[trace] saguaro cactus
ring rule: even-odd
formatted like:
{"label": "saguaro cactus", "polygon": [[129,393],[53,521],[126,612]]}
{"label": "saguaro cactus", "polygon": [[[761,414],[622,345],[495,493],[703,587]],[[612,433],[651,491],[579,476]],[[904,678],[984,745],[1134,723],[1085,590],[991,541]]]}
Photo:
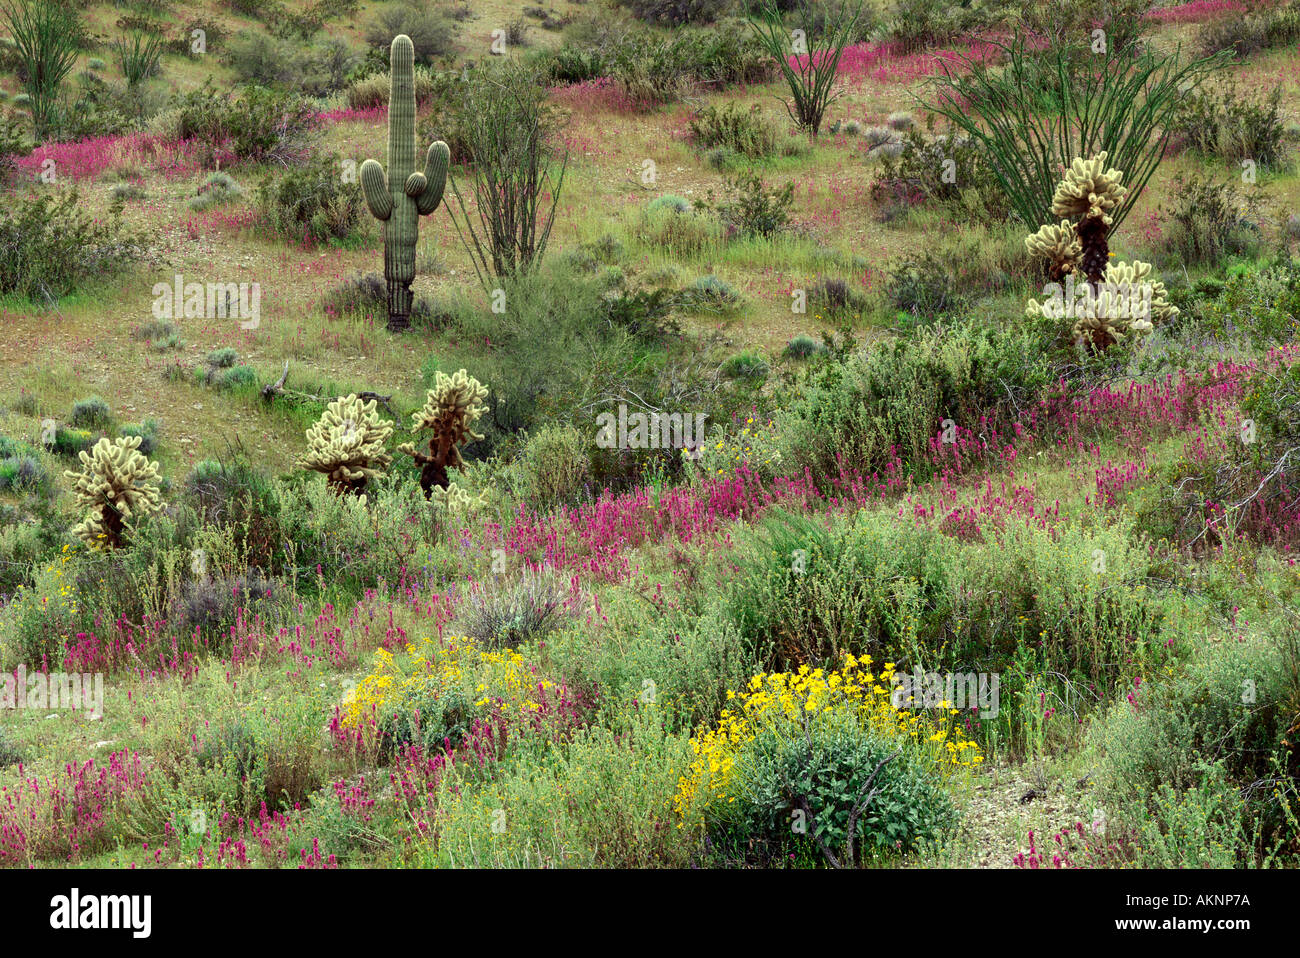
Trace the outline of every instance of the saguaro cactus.
{"label": "saguaro cactus", "polygon": [[385,272],[388,302],[388,330],[398,332],[409,328],[412,299],[410,287],[415,275],[415,260],[419,216],[432,213],[442,201],[450,153],[445,142],[437,141],[429,146],[423,173],[415,169],[416,142],[416,105],[414,87],[414,48],[409,36],[399,34],[392,42],[390,50],[390,84],[388,152],[387,172],[374,159],[367,159],[360,168],[360,179],[367,205],[374,217],[384,223]]}

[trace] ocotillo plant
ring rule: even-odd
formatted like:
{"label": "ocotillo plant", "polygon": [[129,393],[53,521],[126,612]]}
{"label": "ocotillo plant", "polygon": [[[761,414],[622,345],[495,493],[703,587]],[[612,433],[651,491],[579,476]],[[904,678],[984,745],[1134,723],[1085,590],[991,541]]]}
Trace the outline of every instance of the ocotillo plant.
{"label": "ocotillo plant", "polygon": [[360,179],[366,201],[371,213],[384,224],[384,256],[388,303],[388,330],[398,332],[409,328],[412,299],[410,287],[414,278],[419,216],[432,213],[442,199],[450,153],[445,142],[435,141],[428,149],[424,172],[415,170],[416,138],[416,102],[414,88],[414,47],[408,35],[398,35],[392,42],[390,50],[390,82],[388,159],[386,172],[374,159],[367,159],[360,168]]}

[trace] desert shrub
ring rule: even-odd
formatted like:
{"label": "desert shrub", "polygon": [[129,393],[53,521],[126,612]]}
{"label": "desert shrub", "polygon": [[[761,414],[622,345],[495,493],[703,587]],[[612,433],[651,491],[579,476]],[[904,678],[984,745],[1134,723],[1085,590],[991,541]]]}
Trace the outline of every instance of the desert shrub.
{"label": "desert shrub", "polygon": [[327,315],[383,315],[387,307],[387,289],[386,282],[381,274],[370,273],[356,275],[333,286],[323,295],[320,306]]}
{"label": "desert shrub", "polygon": [[890,39],[895,42],[903,53],[913,53],[924,49],[944,46],[959,36],[965,28],[963,17],[966,8],[946,3],[941,0],[894,0],[886,29]]}
{"label": "desert shrub", "polygon": [[192,511],[200,523],[218,529],[229,530],[239,551],[250,565],[271,571],[283,555],[278,518],[280,507],[270,480],[247,459],[236,456],[226,461],[204,460],[195,465],[181,485],[179,498],[181,503]]}
{"label": "desert shrub", "polygon": [[123,269],[140,255],[142,247],[138,239],[123,228],[119,215],[102,218],[93,217],[81,207],[76,189],[55,196],[46,194],[16,199],[0,208],[0,293],[14,293],[48,303],[72,292],[85,281],[110,275]]}
{"label": "desert shrub", "polygon": [[119,431],[120,435],[128,437],[139,437],[141,442],[138,448],[140,453],[147,456],[152,454],[156,449],[160,424],[156,419],[146,419],[140,423],[123,425]]}
{"label": "desert shrub", "polygon": [[[1030,0],[1018,5],[1019,20],[1028,35],[1045,40],[1053,45],[1073,47],[1075,58],[1085,59],[1091,55],[1091,41],[1093,29],[1102,29],[1107,48],[1131,55],[1148,29],[1146,18],[1151,6],[1148,0]],[[968,23],[973,24],[981,19],[977,11],[966,4],[963,8]],[[994,4],[983,9],[996,16],[999,8]]]}
{"label": "desert shrub", "polygon": [[783,454],[798,472],[806,468],[821,482],[840,476],[839,460],[865,473],[885,472],[894,446],[903,463],[924,473],[926,455],[945,417],[968,428],[996,426],[1001,432],[1009,429],[1011,409],[1025,404],[1046,385],[1049,376],[1037,345],[1028,333],[959,325],[948,329],[931,327],[906,340],[870,348],[812,370],[778,417],[784,439]]}
{"label": "desert shrub", "polygon": [[892,669],[876,685],[870,659],[850,659],[833,673],[762,673],[753,677],[715,727],[699,733],[691,742],[695,757],[678,790],[674,803],[685,824],[699,829],[720,861],[762,865],[781,864],[852,866],[911,853],[947,834],[958,818],[945,788],[946,778],[981,760],[979,749],[940,720],[933,736],[908,734],[917,718],[890,705],[887,688]]}
{"label": "desert shrub", "polygon": [[89,450],[94,444],[95,434],[88,430],[72,428],[59,424],[56,428],[50,448],[55,454],[69,458],[76,459],[80,452]]}
{"label": "desert shrub", "polygon": [[571,425],[546,423],[528,438],[515,465],[516,485],[523,500],[535,508],[548,509],[560,505],[573,504],[583,492],[589,481],[590,462],[587,447],[591,441]]}
{"label": "desert shrub", "polygon": [[184,582],[173,603],[173,616],[189,635],[199,630],[205,634],[220,637],[222,633],[229,634],[230,627],[235,623],[238,611],[266,613],[261,606],[274,600],[276,589],[274,580],[265,579],[256,570],[231,576],[202,577]]}
{"label": "desert shrub", "polygon": [[132,329],[132,339],[149,342],[152,348],[160,351],[177,348],[184,344],[178,327],[170,321],[162,320],[150,320]]}
{"label": "desert shrub", "polygon": [[778,133],[762,114],[757,106],[745,109],[735,102],[720,107],[706,106],[696,111],[690,121],[690,130],[697,146],[705,149],[721,147],[751,158],[763,158],[776,151]]}
{"label": "desert shrub", "polygon": [[313,46],[286,39],[278,39],[259,32],[242,32],[228,46],[225,57],[242,81],[269,87],[289,86],[314,96],[325,96],[345,88],[352,70],[361,58],[340,38],[330,38]]}
{"label": "desert shrub", "polygon": [[227,369],[235,366],[238,360],[238,352],[232,347],[222,347],[212,351],[207,355],[206,360],[209,366],[220,369]]}
{"label": "desert shrub", "polygon": [[1218,183],[1197,173],[1185,178],[1180,173],[1175,179],[1170,207],[1161,211],[1168,216],[1169,223],[1163,238],[1163,251],[1169,264],[1191,266],[1217,264],[1228,256],[1253,253],[1263,244],[1260,229],[1250,220],[1255,211],[1254,203],[1229,181]]}
{"label": "desert shrub", "polygon": [[681,326],[671,314],[676,302],[671,290],[662,287],[653,289],[639,289],[632,291],[619,291],[604,298],[605,317],[613,327],[625,330],[637,339],[647,342],[658,342],[680,336],[682,332]]}
{"label": "desert shrub", "polygon": [[1283,805],[1297,800],[1295,783],[1300,772],[1295,749],[1289,745],[1288,732],[1300,710],[1300,689],[1297,685],[1297,625],[1289,622],[1274,634],[1246,640],[1202,645],[1199,657],[1177,672],[1140,685],[1127,701],[1117,702],[1089,736],[1104,758],[1099,783],[1104,798],[1135,822],[1149,815],[1159,820],[1161,794],[1181,795],[1215,781],[1216,766],[1244,801],[1247,814],[1265,827],[1270,838],[1297,840]]}
{"label": "desert shrub", "polygon": [[14,175],[14,159],[28,154],[31,145],[23,133],[15,116],[6,111],[0,110],[0,186]]}
{"label": "desert shrub", "polygon": [[961,212],[972,219],[996,222],[1004,221],[1009,213],[1007,201],[981,147],[969,137],[961,134],[930,136],[912,128],[898,138],[882,141],[885,146],[895,145],[897,150],[881,149],[871,155],[880,157],[880,169],[871,186],[872,200],[882,208],[882,218],[890,219],[901,209],[908,210],[924,203],[939,205]]}
{"label": "desert shrub", "polygon": [[363,203],[361,189],[356,183],[345,183],[338,173],[340,161],[337,155],[318,155],[304,166],[267,177],[260,185],[257,198],[259,210],[267,226],[279,235],[295,239],[306,239],[318,242],[348,239],[358,229]]}
{"label": "desert shrub", "polygon": [[775,72],[773,61],[755,38],[736,31],[720,29],[679,31],[668,38],[638,32],[626,34],[611,46],[605,58],[605,70],[632,104],[640,110],[676,101],[698,86],[718,87],[764,82],[772,78]]}
{"label": "desert shrub", "polygon": [[41,493],[48,491],[51,485],[51,477],[44,465],[37,450],[26,443],[12,440],[7,437],[0,436],[0,491],[10,491],[18,493],[36,492]]}
{"label": "desert shrub", "polygon": [[1196,37],[1197,46],[1207,55],[1229,50],[1233,57],[1240,60],[1269,48],[1293,45],[1300,37],[1300,4],[1292,2],[1237,15],[1215,18],[1201,26]]}
{"label": "desert shrub", "polygon": [[210,165],[224,157],[253,162],[301,163],[306,156],[319,131],[317,112],[307,100],[299,94],[281,92],[259,86],[246,87],[234,95],[218,91],[209,80],[202,87],[173,96],[167,118],[168,134],[180,140],[197,139],[206,149],[205,162]]}
{"label": "desert shrub", "polygon": [[135,183],[117,183],[110,189],[109,194],[113,202],[120,203],[142,199],[147,195],[143,187]]}
{"label": "desert shrub", "polygon": [[966,295],[947,263],[932,251],[926,250],[917,258],[903,260],[890,268],[886,289],[889,302],[894,308],[918,317],[936,318],[957,311],[966,303]]}
{"label": "desert shrub", "polygon": [[678,293],[677,301],[681,308],[696,312],[712,312],[717,313],[733,311],[741,305],[741,298],[731,285],[716,275],[710,274],[698,278]]}
{"label": "desert shrub", "polygon": [[720,18],[731,6],[733,0],[617,0],[618,4],[628,9],[632,15],[645,22],[661,26],[676,26],[709,24]]}
{"label": "desert shrub", "polygon": [[108,404],[101,398],[97,396],[93,396],[78,401],[72,406],[68,420],[71,425],[81,428],[95,430],[108,430],[112,425],[113,420]]}
{"label": "desert shrub", "polygon": [[213,172],[207,176],[197,189],[195,194],[189,201],[189,206],[192,210],[201,211],[234,202],[242,197],[242,189],[227,173]]}
{"label": "desert shrub", "polygon": [[790,212],[794,196],[794,183],[788,183],[780,187],[769,187],[758,174],[751,171],[724,178],[724,199],[718,200],[711,191],[707,199],[696,204],[700,209],[714,212],[730,231],[743,236],[770,237],[786,229],[790,222]]}
{"label": "desert shrub", "polygon": [[520,578],[503,581],[503,577],[497,576],[475,586],[465,598],[458,615],[466,634],[474,638],[485,648],[518,648],[545,638],[548,633],[564,625],[572,614],[567,602],[569,594],[556,580],[543,574],[526,572]]}
{"label": "desert shrub", "polygon": [[88,631],[93,614],[81,607],[80,598],[63,579],[71,557],[65,552],[57,558],[34,564],[29,583],[24,583],[0,611],[0,667],[11,672],[20,662],[32,667],[54,670],[61,666],[67,641],[78,633]]}
{"label": "desert shrub", "polygon": [[405,33],[412,40],[416,62],[427,65],[450,55],[454,49],[452,23],[437,8],[423,6],[411,0],[403,0],[381,10],[367,30],[366,39],[372,47],[384,50],[389,48],[394,37]]}
{"label": "desert shrub", "polygon": [[1275,166],[1282,157],[1284,126],[1280,108],[1281,88],[1276,86],[1269,95],[1257,101],[1240,94],[1234,85],[1218,91],[1201,89],[1185,99],[1173,121],[1174,130],[1185,138],[1191,148],[1204,155],[1231,161],[1250,160],[1263,167]]}
{"label": "desert shrub", "polygon": [[799,334],[791,339],[785,348],[784,353],[788,357],[796,359],[807,359],[824,348],[820,342],[805,334]]}
{"label": "desert shrub", "polygon": [[735,379],[761,379],[765,378],[770,369],[769,365],[759,352],[752,350],[746,350],[729,356],[722,364],[721,369],[724,376]]}

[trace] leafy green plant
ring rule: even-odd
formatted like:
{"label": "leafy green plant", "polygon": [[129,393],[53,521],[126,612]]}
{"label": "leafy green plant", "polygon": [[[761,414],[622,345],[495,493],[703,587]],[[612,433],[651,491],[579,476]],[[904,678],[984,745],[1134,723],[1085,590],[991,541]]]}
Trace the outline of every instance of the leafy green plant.
{"label": "leafy green plant", "polygon": [[1208,73],[1222,66],[1227,55],[1200,59],[1179,66],[1178,56],[1108,45],[1106,53],[1079,60],[1069,45],[1054,45],[1045,51],[1029,50],[1023,35],[1008,42],[993,42],[1005,62],[997,67],[982,58],[961,57],[941,63],[942,74],[932,78],[927,107],[978,144],[1015,213],[1031,229],[1053,221],[1050,211],[1061,169],[1075,159],[1106,152],[1112,165],[1125,171],[1128,194],[1112,215],[1111,232],[1122,224],[1165,153],[1171,121],[1187,88],[1197,86]]}
{"label": "leafy green plant", "polygon": [[[837,72],[844,49],[850,42],[861,14],[861,5],[842,15],[832,30],[812,38],[806,51],[790,50],[790,36],[775,5],[769,4],[764,7],[762,19],[748,19],[749,26],[764,49],[775,60],[790,92],[791,99],[785,103],[791,119],[812,138],[818,136],[827,108],[839,96],[834,87]],[[807,6],[800,6],[800,17],[810,19]]]}
{"label": "leafy green plant", "polygon": [[53,132],[58,122],[58,101],[61,85],[75,64],[78,38],[83,34],[79,18],[71,5],[51,0],[1,0],[0,10],[12,38],[21,67],[22,85],[28,99],[27,105],[31,112],[36,140],[41,141]]}

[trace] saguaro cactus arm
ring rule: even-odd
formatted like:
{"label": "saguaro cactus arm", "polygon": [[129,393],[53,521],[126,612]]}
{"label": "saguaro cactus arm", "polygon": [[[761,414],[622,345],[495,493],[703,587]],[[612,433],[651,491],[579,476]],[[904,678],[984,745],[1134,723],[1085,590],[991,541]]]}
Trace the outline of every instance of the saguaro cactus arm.
{"label": "saguaro cactus arm", "polygon": [[435,141],[429,148],[426,159],[424,177],[428,184],[417,197],[417,207],[420,215],[428,215],[436,209],[443,197],[450,156],[450,149],[444,141]]}
{"label": "saguaro cactus arm", "polygon": [[373,159],[366,159],[360,169],[360,178],[364,196],[370,211],[374,217],[382,222],[388,220],[394,208],[393,198],[389,192],[385,175],[381,165]]}

